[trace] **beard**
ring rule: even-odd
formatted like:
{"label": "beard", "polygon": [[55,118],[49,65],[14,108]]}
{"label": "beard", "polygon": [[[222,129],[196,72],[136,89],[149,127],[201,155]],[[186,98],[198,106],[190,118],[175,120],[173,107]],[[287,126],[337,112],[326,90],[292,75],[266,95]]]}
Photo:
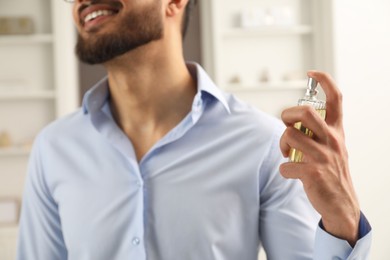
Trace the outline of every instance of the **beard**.
{"label": "beard", "polygon": [[104,63],[146,44],[161,39],[163,36],[163,25],[162,16],[160,10],[160,1],[155,1],[154,3],[140,10],[133,10],[126,14],[124,18],[119,23],[116,29],[111,32],[102,34],[96,34],[88,39],[83,38],[79,32],[78,37],[76,47],[76,54],[81,61],[92,65]]}

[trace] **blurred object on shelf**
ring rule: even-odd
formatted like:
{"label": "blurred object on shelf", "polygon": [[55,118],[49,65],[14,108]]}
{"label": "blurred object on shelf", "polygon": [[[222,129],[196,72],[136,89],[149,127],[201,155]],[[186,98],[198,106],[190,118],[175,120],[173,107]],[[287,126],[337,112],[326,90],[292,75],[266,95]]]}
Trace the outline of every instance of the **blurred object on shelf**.
{"label": "blurred object on shelf", "polygon": [[296,81],[305,80],[307,77],[305,72],[303,71],[297,70],[293,70],[295,71],[290,71],[285,73],[283,77],[283,80],[286,81]]}
{"label": "blurred object on shelf", "polygon": [[263,24],[268,26],[273,25],[277,24],[276,23],[275,11],[274,8],[267,8],[265,12],[265,16],[263,18]]}
{"label": "blurred object on shelf", "polygon": [[264,25],[265,19],[266,14],[264,9],[263,8],[260,8],[256,9],[247,9],[241,12],[240,17],[240,26],[243,28],[255,28]]}
{"label": "blurred object on shelf", "polygon": [[23,16],[19,17],[0,17],[0,35],[14,35],[29,34],[33,34],[34,32],[34,25],[33,21],[31,17]]}
{"label": "blurred object on shelf", "polygon": [[242,83],[242,82],[241,78],[237,75],[233,76],[229,81],[230,84],[238,84]]}
{"label": "blurred object on shelf", "polygon": [[33,145],[34,139],[33,137],[24,139],[20,142],[18,142],[17,146],[22,149],[25,150],[26,150],[30,151]]}
{"label": "blurred object on shelf", "polygon": [[266,83],[270,82],[270,74],[268,69],[266,68],[264,68],[261,72],[259,80],[262,83]]}
{"label": "blurred object on shelf", "polygon": [[18,223],[19,215],[19,202],[17,199],[9,198],[0,198],[0,226],[11,225],[15,225]]}
{"label": "blurred object on shelf", "polygon": [[275,22],[275,25],[286,26],[293,26],[297,24],[297,18],[295,13],[292,9],[292,8],[286,6],[282,6],[282,7],[273,8],[272,10],[272,14],[274,18]]}
{"label": "blurred object on shelf", "polygon": [[0,133],[0,148],[2,148],[11,147],[12,145],[12,140],[10,135],[7,131],[3,131],[1,132]]}
{"label": "blurred object on shelf", "polygon": [[240,28],[257,28],[265,26],[293,26],[297,24],[297,19],[296,14],[291,7],[285,6],[278,7],[264,8],[246,9],[240,12]]}

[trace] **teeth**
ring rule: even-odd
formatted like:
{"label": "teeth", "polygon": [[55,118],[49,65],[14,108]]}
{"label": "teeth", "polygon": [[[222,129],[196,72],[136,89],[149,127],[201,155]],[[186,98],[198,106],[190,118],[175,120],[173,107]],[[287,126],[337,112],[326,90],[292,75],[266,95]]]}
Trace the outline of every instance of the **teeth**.
{"label": "teeth", "polygon": [[98,10],[96,11],[95,11],[87,15],[84,20],[85,23],[90,21],[100,16],[106,16],[111,15],[115,12],[108,10]]}

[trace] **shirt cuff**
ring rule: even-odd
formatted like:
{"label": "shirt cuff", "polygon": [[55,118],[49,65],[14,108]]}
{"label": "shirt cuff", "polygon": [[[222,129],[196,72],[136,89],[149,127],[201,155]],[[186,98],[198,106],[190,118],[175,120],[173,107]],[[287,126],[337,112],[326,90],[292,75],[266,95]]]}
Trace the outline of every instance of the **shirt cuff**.
{"label": "shirt cuff", "polygon": [[314,253],[313,259],[317,260],[334,259],[368,259],[368,257],[371,245],[372,236],[371,227],[363,213],[362,212],[360,216],[359,227],[359,238],[353,249],[346,240],[339,239],[326,232],[324,229],[321,220],[316,232],[315,242]]}

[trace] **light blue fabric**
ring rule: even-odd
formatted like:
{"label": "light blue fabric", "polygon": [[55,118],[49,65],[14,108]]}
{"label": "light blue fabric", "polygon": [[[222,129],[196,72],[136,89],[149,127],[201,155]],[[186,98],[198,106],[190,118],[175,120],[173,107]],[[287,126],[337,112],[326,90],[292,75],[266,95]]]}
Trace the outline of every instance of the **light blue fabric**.
{"label": "light blue fabric", "polygon": [[217,88],[198,64],[188,64],[188,68],[198,83],[198,92],[194,100],[192,110],[186,118],[157,143],[138,163],[131,143],[112,118],[109,106],[109,93],[107,79],[102,80],[86,94],[82,109],[49,125],[40,133],[35,142],[30,161],[21,215],[17,260],[53,260],[57,259],[88,260],[128,259],[141,260],[256,260],[260,245],[264,247],[270,259],[280,260],[303,259],[313,259],[313,255],[330,255],[344,258],[349,254],[357,254],[356,259],[364,259],[371,243],[369,235],[361,239],[353,251],[345,241],[335,240],[325,232],[315,238],[319,218],[310,205],[299,181],[287,180],[281,177],[278,171],[279,165],[284,160],[279,150],[279,139],[284,127],[278,120],[256,110]]}
{"label": "light blue fabric", "polygon": [[[334,260],[345,259],[352,260],[369,259],[369,255],[371,243],[372,237],[372,233],[370,228],[366,230],[366,235],[358,241],[354,248],[354,249],[349,245],[347,241],[342,240],[335,237],[331,236],[322,229],[318,227],[316,234],[316,241],[323,241],[320,243],[316,243],[314,259],[319,260]],[[361,217],[366,220],[363,214]],[[328,249],[331,248],[331,250]]]}

